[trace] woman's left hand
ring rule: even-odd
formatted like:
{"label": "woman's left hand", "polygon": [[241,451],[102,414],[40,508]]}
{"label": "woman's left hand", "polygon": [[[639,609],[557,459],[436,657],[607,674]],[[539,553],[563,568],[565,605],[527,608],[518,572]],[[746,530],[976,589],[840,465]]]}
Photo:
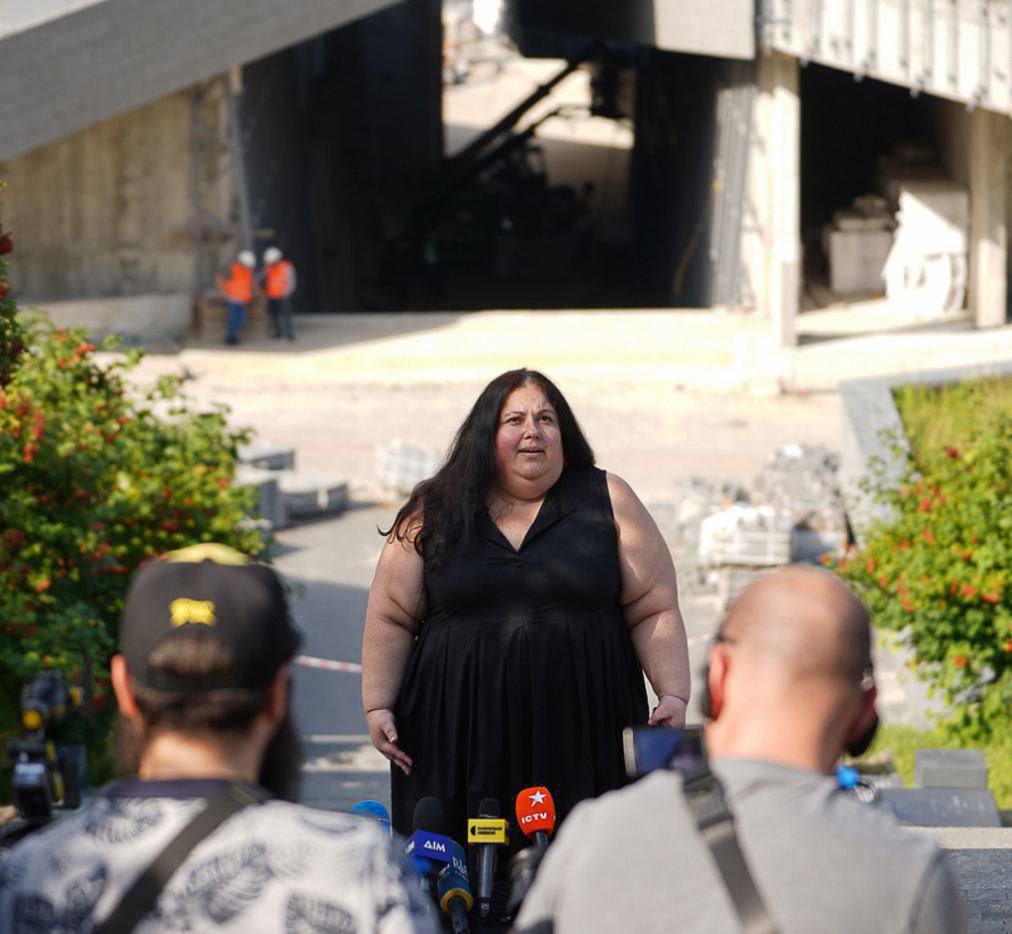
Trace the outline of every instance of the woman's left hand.
{"label": "woman's left hand", "polygon": [[684,728],[686,718],[686,702],[680,698],[670,695],[664,695],[659,698],[658,704],[654,709],[648,721],[648,726],[660,726],[676,728]]}

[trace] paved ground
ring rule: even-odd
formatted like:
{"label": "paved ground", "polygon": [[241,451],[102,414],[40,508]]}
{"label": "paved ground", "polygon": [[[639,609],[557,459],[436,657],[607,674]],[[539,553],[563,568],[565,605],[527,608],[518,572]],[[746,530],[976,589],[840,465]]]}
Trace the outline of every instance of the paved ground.
{"label": "paved ground", "polygon": [[[351,482],[355,507],[344,516],[281,532],[278,565],[301,589],[294,606],[307,636],[306,654],[338,660],[358,660],[366,594],[381,541],[375,528],[389,521],[396,504],[386,502],[375,481],[375,445],[394,436],[444,449],[481,387],[499,371],[523,365],[541,368],[557,381],[570,400],[604,467],[627,478],[661,522],[674,506],[676,482],[691,475],[748,482],[774,447],[794,441],[838,445],[841,415],[835,382],[860,372],[917,368],[937,360],[1012,358],[1012,328],[983,334],[955,324],[911,334],[886,330],[879,334],[812,343],[777,363],[782,372],[818,371],[819,391],[774,395],[769,362],[760,358],[766,339],[758,319],[715,312],[621,312],[490,312],[477,314],[319,315],[300,320],[297,342],[259,341],[227,349],[211,342],[147,357],[135,374],[142,383],[168,371],[188,374],[187,391],[199,401],[227,403],[235,423],[254,427],[261,437],[296,449],[299,466],[335,473]],[[386,798],[385,767],[365,741],[357,675],[306,669],[299,671],[297,705],[303,731],[309,738],[305,796],[310,800],[341,807],[365,795]],[[683,595],[683,606],[696,668],[707,636],[718,622],[714,600]],[[908,713],[910,692],[899,683],[894,671],[884,671],[882,689],[895,717]],[[814,332],[826,324],[812,317]]]}

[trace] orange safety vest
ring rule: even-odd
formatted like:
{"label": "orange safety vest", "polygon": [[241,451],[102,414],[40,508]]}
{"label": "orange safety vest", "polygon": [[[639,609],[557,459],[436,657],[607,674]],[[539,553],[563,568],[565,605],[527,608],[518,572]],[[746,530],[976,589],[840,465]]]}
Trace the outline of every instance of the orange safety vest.
{"label": "orange safety vest", "polygon": [[282,259],[266,268],[265,290],[267,297],[276,299],[286,297],[290,291],[292,265],[288,260]]}
{"label": "orange safety vest", "polygon": [[253,271],[240,263],[232,263],[229,279],[224,282],[223,287],[224,293],[229,300],[245,303],[251,302],[253,297]]}

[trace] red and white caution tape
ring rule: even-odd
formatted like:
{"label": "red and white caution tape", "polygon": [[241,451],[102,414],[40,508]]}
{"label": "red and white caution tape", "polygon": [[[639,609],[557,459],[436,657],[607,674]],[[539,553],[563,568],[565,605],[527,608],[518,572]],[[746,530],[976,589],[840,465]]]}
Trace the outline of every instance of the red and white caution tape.
{"label": "red and white caution tape", "polygon": [[362,668],[361,664],[350,662],[337,661],[310,656],[300,655],[295,657],[295,663],[306,667],[341,672],[361,674]]}

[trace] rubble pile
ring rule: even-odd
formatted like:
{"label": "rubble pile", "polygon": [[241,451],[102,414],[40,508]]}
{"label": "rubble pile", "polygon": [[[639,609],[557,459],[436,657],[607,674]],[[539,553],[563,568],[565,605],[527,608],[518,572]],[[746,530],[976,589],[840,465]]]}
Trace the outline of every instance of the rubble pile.
{"label": "rubble pile", "polygon": [[676,502],[667,537],[679,558],[680,578],[695,593],[713,593],[726,607],[754,577],[773,567],[796,562],[816,562],[822,555],[845,549],[847,542],[847,526],[838,480],[838,455],[821,446],[789,445],[774,451],[749,488],[695,477],[681,483],[676,491]]}

